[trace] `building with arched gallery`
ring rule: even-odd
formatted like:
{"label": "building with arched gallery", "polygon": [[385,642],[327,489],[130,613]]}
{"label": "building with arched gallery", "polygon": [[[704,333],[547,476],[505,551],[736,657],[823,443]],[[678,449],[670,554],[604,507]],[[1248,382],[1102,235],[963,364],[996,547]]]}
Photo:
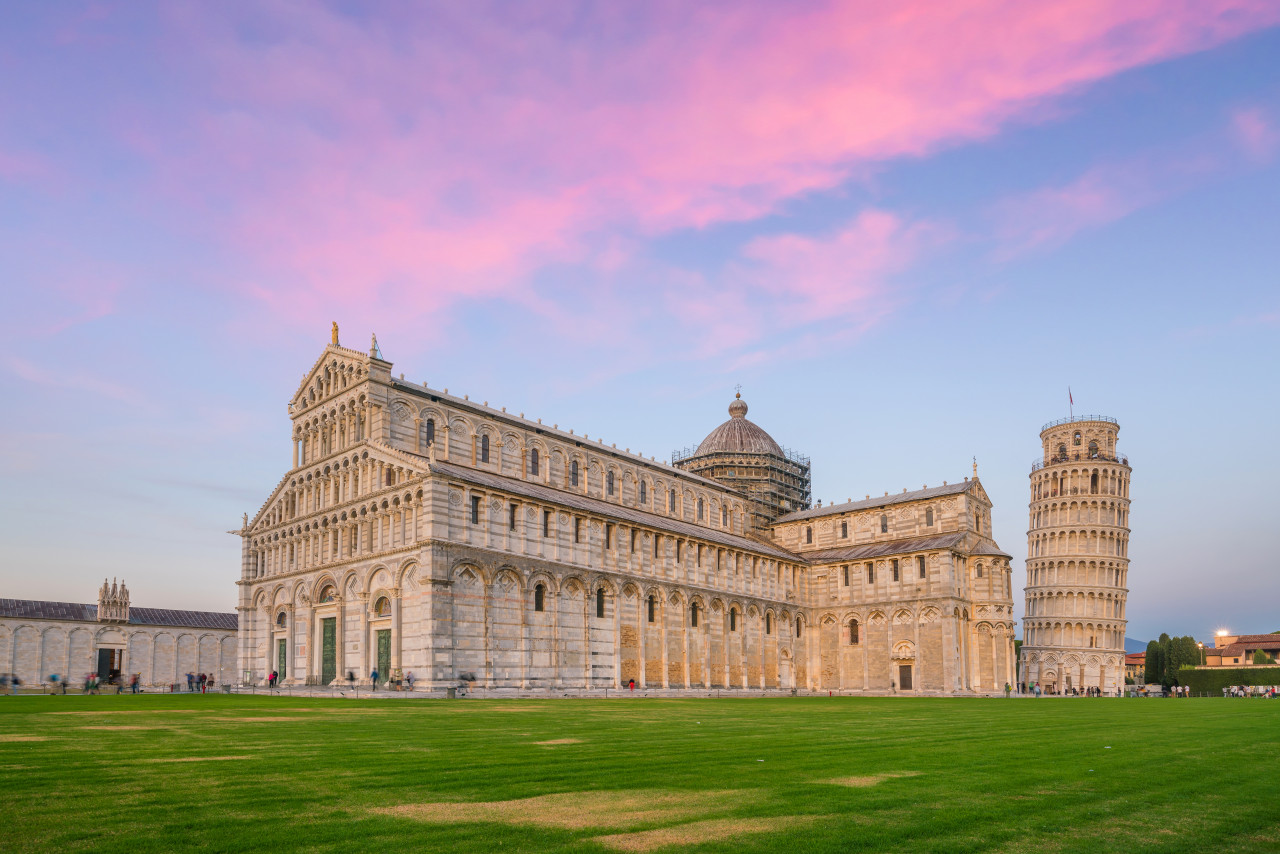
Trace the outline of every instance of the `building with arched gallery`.
{"label": "building with arched gallery", "polygon": [[413,673],[420,688],[440,689],[465,683],[494,690],[639,688],[651,689],[726,688],[826,690],[944,694],[999,691],[1014,678],[1011,560],[991,539],[991,501],[977,479],[827,506],[810,506],[810,460],[781,446],[747,417],[746,402],[734,399],[727,420],[697,446],[664,463],[570,430],[396,377],[374,342],[368,353],[340,346],[335,325],[332,342],[303,378],[290,403],[292,464],[241,531],[239,667],[256,683],[275,670],[286,684],[327,684]]}
{"label": "building with arched gallery", "polygon": [[206,673],[218,683],[238,681],[236,650],[237,614],[131,606],[128,588],[122,583],[103,582],[96,605],[32,600],[0,599],[0,668],[32,686],[47,682],[55,674],[74,683],[95,672],[104,680],[121,678],[126,682],[136,673],[142,686],[169,685],[184,681],[186,673]]}

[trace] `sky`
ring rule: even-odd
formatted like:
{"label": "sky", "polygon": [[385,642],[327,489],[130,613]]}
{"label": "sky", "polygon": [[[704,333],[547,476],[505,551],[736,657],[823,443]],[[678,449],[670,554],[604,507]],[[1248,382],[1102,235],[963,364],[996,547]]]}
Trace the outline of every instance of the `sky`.
{"label": "sky", "polygon": [[646,3],[12,3],[0,15],[0,400],[0,597],[92,602],[104,576],[124,578],[137,605],[226,611],[235,607],[241,513],[254,514],[291,463],[287,402],[339,323],[343,344],[364,350],[374,332],[397,373],[666,459],[721,424],[738,383],[756,424],[812,459],[814,498],[829,502],[963,479],[976,457],[1000,545],[1015,557],[1015,586],[1025,579],[1028,479],[1043,424],[1072,413],[1114,416],[1132,465],[1129,637],[1280,630],[1280,569],[1274,546],[1280,412],[1280,4],[1267,0],[1072,0],[1068,2]]}

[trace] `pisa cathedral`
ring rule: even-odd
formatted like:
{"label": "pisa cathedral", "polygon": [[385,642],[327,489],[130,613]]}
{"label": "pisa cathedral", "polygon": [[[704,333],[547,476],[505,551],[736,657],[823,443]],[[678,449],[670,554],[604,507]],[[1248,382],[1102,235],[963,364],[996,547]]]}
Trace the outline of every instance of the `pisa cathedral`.
{"label": "pisa cathedral", "polygon": [[991,539],[991,501],[977,477],[917,491],[811,507],[809,459],[783,448],[747,417],[747,404],[736,397],[726,422],[668,463],[460,396],[395,377],[374,341],[368,353],[340,346],[335,323],[332,339],[291,398],[292,463],[256,514],[241,525],[238,655],[245,680],[258,683],[274,670],[287,685],[344,683],[349,671],[366,685],[371,675],[414,674],[418,688],[437,690],[465,683],[490,692],[635,687],[649,690],[705,688],[961,694],[999,691],[1016,680],[1010,558]]}

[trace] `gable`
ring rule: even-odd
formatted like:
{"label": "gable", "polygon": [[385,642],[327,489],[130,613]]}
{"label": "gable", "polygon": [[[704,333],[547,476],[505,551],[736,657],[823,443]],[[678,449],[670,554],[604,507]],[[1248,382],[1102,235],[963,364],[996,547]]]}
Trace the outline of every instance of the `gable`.
{"label": "gable", "polygon": [[291,412],[296,415],[316,405],[333,398],[367,379],[370,359],[367,355],[332,343],[323,352],[304,377],[290,402]]}
{"label": "gable", "polygon": [[[363,441],[338,453],[291,471],[282,477],[259,510],[246,524],[244,530],[236,532],[244,536],[254,536],[286,522],[301,520],[322,512],[317,510],[295,510],[289,504],[295,490],[304,489],[332,475],[351,471],[369,463],[381,463],[408,470],[411,480],[420,478],[427,473],[427,461],[374,442]],[[374,491],[384,489],[385,485],[378,485]]]}

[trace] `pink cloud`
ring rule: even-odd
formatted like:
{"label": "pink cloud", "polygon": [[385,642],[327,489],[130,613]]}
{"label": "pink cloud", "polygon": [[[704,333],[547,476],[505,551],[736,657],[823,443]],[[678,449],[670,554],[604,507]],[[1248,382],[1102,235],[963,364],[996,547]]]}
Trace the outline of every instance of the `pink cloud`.
{"label": "pink cloud", "polygon": [[[310,4],[285,4],[238,20],[194,6],[171,10],[171,60],[202,90],[190,115],[153,117],[147,129],[130,122],[129,137],[154,157],[164,191],[184,205],[204,206],[213,228],[264,270],[247,288],[298,322],[312,324],[342,310],[397,306],[406,325],[459,300],[520,293],[530,272],[546,265],[608,259],[599,242],[622,233],[631,239],[762,216],[802,194],[834,188],[870,163],[987,137],[1040,104],[1120,71],[1204,48],[1280,20],[1280,5],[1248,0],[1141,0],[1032,4],[973,0],[964,2],[710,8],[674,4],[578,9],[467,5],[465,16],[450,7],[368,21]],[[1110,205],[1101,189],[1081,186],[1060,205],[1088,216]],[[780,258],[800,244],[781,238],[751,250]],[[820,276],[818,270],[785,280],[802,291]]]}
{"label": "pink cloud", "polygon": [[1189,190],[1211,178],[1241,167],[1237,153],[1241,148],[1253,160],[1266,160],[1278,140],[1261,107],[1234,112],[1226,125],[1162,150],[1149,151],[1138,157],[1098,164],[1070,181],[1001,200],[993,206],[997,259],[1006,260],[1030,251],[1057,248],[1080,232],[1117,221],[1139,210]]}
{"label": "pink cloud", "polygon": [[1232,117],[1232,128],[1237,141],[1248,156],[1257,161],[1267,161],[1272,157],[1280,143],[1280,132],[1263,109],[1255,107],[1238,110]]}
{"label": "pink cloud", "polygon": [[12,376],[43,387],[81,392],[127,404],[136,405],[146,403],[145,395],[138,389],[104,378],[83,372],[55,370],[19,357],[9,357],[5,362],[5,367]]}

